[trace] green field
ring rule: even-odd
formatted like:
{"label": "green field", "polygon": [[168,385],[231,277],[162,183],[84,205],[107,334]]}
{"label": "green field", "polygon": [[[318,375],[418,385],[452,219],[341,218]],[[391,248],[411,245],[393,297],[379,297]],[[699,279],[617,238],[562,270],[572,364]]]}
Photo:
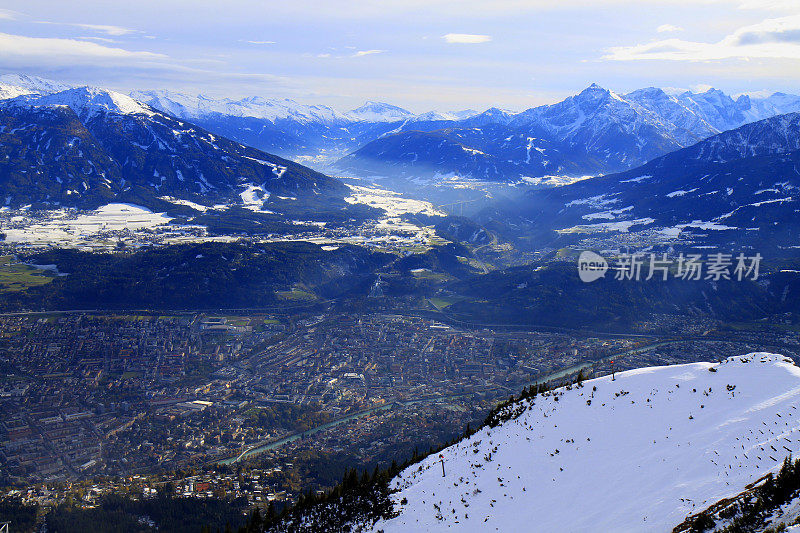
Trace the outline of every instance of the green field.
{"label": "green field", "polygon": [[444,297],[432,297],[427,300],[439,311],[445,309],[451,305],[460,301],[466,300],[465,298],[460,296],[448,296]]}
{"label": "green field", "polygon": [[33,267],[19,262],[12,256],[0,256],[0,293],[7,292],[17,292],[22,291],[30,287],[42,285],[50,283],[55,277],[48,271],[37,269]]}
{"label": "green field", "polygon": [[428,269],[423,269],[411,272],[413,276],[417,279],[429,280],[434,281],[448,281],[454,279],[452,276],[444,272],[435,272]]}
{"label": "green field", "polygon": [[292,290],[286,291],[276,291],[276,294],[279,299],[288,300],[312,300],[317,299],[315,295],[311,293],[297,288],[293,288]]}

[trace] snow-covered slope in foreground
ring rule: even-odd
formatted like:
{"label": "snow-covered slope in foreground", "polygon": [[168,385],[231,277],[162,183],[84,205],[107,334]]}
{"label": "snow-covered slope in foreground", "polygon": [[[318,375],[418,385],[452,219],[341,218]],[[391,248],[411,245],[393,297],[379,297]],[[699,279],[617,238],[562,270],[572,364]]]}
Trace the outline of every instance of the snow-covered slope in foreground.
{"label": "snow-covered slope in foreground", "polygon": [[779,465],[785,456],[800,451],[800,369],[784,356],[763,353],[729,358],[721,363],[703,363],[638,369],[589,381],[512,405],[509,409],[527,408],[522,414],[494,428],[485,428],[443,451],[445,478],[438,454],[404,470],[391,482],[399,491],[394,496],[399,517],[377,523],[374,529],[389,532],[424,531],[551,531],[596,532],[669,531],[690,515],[727,496],[738,494],[745,486]]}

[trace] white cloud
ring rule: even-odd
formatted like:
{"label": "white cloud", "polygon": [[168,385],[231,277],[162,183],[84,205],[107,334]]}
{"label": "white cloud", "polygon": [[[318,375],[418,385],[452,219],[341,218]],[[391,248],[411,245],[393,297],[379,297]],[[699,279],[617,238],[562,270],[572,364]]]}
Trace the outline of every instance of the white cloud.
{"label": "white cloud", "polygon": [[[485,20],[489,17],[506,16],[525,16],[531,13],[542,13],[564,11],[575,9],[606,9],[610,7],[618,7],[623,11],[631,6],[631,0],[558,0],[384,0],[377,2],[373,0],[330,0],[324,3],[317,0],[293,0],[292,2],[270,3],[270,10],[286,15],[306,17],[310,14],[328,18],[351,19],[390,18],[424,12],[426,17],[439,18],[444,21],[458,19]],[[640,0],[635,3],[639,6],[674,7],[718,6],[757,10],[797,11],[797,0]]]}
{"label": "white cloud", "polygon": [[796,12],[798,9],[798,4],[796,0],[740,0],[739,4],[739,8],[744,9],[749,9],[762,10],[766,9],[771,10],[787,10]]}
{"label": "white cloud", "polygon": [[492,40],[492,37],[488,35],[475,34],[449,33],[441,37],[448,43],[453,44],[476,44],[488,42]]}
{"label": "white cloud", "polygon": [[138,30],[112,25],[103,25],[79,23],[69,23],[46,21],[35,21],[36,23],[41,24],[58,25],[75,27],[87,30],[95,31],[112,36],[121,36],[140,32]]}
{"label": "white cloud", "polygon": [[244,42],[250,44],[259,45],[263,45],[276,44],[276,42],[275,41],[263,40],[243,40],[239,42]]}
{"label": "white cloud", "polygon": [[84,40],[89,40],[107,43],[113,43],[118,42],[118,41],[108,38],[99,37],[93,36],[79,36],[81,37],[77,37],[77,39]]}
{"label": "white cloud", "polygon": [[0,20],[14,20],[16,19],[15,14],[14,12],[8,10],[0,9]]}
{"label": "white cloud", "polygon": [[760,23],[740,28],[717,42],[701,42],[684,40],[673,38],[635,45],[609,48],[603,58],[620,61],[641,60],[710,61],[729,59],[753,59],[762,58],[785,59],[800,59],[800,15],[783,17],[765,20]]}
{"label": "white cloud", "polygon": [[107,34],[113,36],[120,36],[134,33],[138,32],[135,30],[118,26],[108,25],[80,24],[72,24],[75,26],[84,29],[92,30]]}
{"label": "white cloud", "polygon": [[384,53],[386,51],[384,50],[373,49],[371,50],[364,50],[358,51],[352,56],[355,57],[361,57],[369,55]]}
{"label": "white cloud", "polygon": [[657,28],[657,32],[659,33],[672,32],[676,32],[683,31],[683,28],[670,24],[663,24]]}
{"label": "white cloud", "polygon": [[31,61],[50,64],[66,61],[73,63],[82,62],[91,63],[100,59],[117,60],[159,60],[168,57],[162,54],[140,51],[131,51],[120,48],[106,46],[93,42],[73,39],[29,37],[4,33],[0,33],[0,61],[16,60]]}

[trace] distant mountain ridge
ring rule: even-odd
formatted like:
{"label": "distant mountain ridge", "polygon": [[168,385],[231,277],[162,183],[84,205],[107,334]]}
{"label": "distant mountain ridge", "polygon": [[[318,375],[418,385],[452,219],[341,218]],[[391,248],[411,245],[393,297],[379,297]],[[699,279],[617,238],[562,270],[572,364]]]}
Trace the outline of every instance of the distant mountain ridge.
{"label": "distant mountain ridge", "polygon": [[[208,131],[283,157],[310,163],[333,172],[363,176],[388,175],[421,178],[455,175],[477,179],[510,181],[554,175],[578,177],[624,171],[727,130],[782,113],[800,111],[800,96],[776,92],[768,96],[742,95],[735,99],[714,88],[701,93],[686,92],[675,94],[651,87],[621,95],[592,83],[580,93],[550,105],[539,106],[517,113],[495,108],[479,113],[472,111],[415,114],[394,105],[373,101],[343,114],[327,106],[302,104],[289,99],[273,99],[254,96],[237,100],[156,90],[132,92],[128,107],[140,105],[197,124]],[[65,85],[32,77],[8,75],[0,79],[0,95],[25,100],[64,92]]]}
{"label": "distant mountain ridge", "polygon": [[[800,118],[799,112],[766,119],[715,135],[688,147],[669,153],[634,169],[585,180],[555,189],[532,191],[515,207],[522,220],[536,220],[538,229],[559,232],[558,240],[563,245],[572,240],[619,232],[648,231],[651,235],[650,240],[667,242],[684,237],[721,242],[765,250],[774,245],[788,251],[800,237]],[[511,208],[503,217],[515,211]]]}
{"label": "distant mountain ridge", "polygon": [[[800,96],[777,93],[765,98],[742,96],[735,100],[715,89],[697,94],[688,92],[675,96],[656,88],[648,88],[621,95],[593,84],[582,92],[555,104],[535,107],[514,115],[493,109],[465,120],[448,122],[435,128],[425,127],[426,135],[421,137],[414,132],[415,124],[406,124],[397,132],[372,141],[339,161],[336,166],[344,171],[363,174],[423,177],[452,174],[485,180],[513,180],[557,174],[577,176],[615,172],[628,169],[726,130],[789,111],[800,111]],[[463,150],[443,158],[435,148],[449,145],[459,145]]]}
{"label": "distant mountain ridge", "polygon": [[269,149],[291,158],[323,156],[318,165],[325,169],[342,152],[352,152],[332,165],[331,171],[347,174],[422,177],[453,175],[490,180],[514,180],[552,175],[580,176],[625,170],[728,129],[785,112],[800,111],[800,96],[775,93],[766,97],[739,96],[736,100],[715,88],[702,93],[670,94],[659,88],[647,88],[620,95],[594,84],[580,93],[555,104],[536,107],[518,113],[492,108],[481,113],[470,111],[445,113],[431,112],[417,115],[387,103],[371,102],[344,114],[325,106],[307,106],[288,100],[260,100],[271,112],[252,106],[253,99],[224,103],[199,99],[188,105],[160,90],[133,94],[161,110],[196,119],[202,126],[250,145]]}
{"label": "distant mountain ridge", "polygon": [[33,76],[14,74],[5,74],[0,76],[0,100],[31,94],[49,94],[65,90],[72,87],[62,83]]}
{"label": "distant mountain ridge", "polygon": [[159,110],[196,123],[212,131],[251,146],[274,152],[288,158],[314,158],[322,154],[330,162],[370,141],[392,132],[406,123],[437,122],[467,118],[476,113],[470,110],[443,113],[431,112],[418,115],[400,107],[381,102],[369,101],[355,109],[342,113],[327,106],[302,104],[290,99],[263,98],[256,96],[235,100],[225,98],[217,99],[201,95],[192,95],[161,90],[133,91],[131,96]]}
{"label": "distant mountain ridge", "polygon": [[257,190],[265,203],[272,194],[290,197],[335,197],[342,201],[348,189],[339,181],[292,162],[223,138],[143,104],[126,95],[98,88],[78,87],[45,94],[31,93],[0,101],[0,197],[6,206],[96,207],[112,200],[127,200],[151,207],[165,197],[187,200],[207,206],[215,202],[242,202],[255,205],[251,193],[246,200],[241,193]]}

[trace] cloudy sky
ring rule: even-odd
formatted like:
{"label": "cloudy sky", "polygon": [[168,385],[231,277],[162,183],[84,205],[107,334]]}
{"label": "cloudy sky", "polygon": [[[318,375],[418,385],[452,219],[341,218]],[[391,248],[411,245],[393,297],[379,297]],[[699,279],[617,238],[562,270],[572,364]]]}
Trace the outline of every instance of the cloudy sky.
{"label": "cloudy sky", "polygon": [[121,90],[163,88],[236,97],[254,94],[271,97],[286,97],[348,109],[369,99],[392,102],[418,112],[496,106],[518,110],[567,97],[593,82],[621,92],[647,86],[699,89],[710,85],[732,93],[781,90],[800,93],[800,0],[346,0],[236,1],[175,0],[95,1],[3,0],[0,9],[0,72],[33,74],[72,83],[99,85]]}

